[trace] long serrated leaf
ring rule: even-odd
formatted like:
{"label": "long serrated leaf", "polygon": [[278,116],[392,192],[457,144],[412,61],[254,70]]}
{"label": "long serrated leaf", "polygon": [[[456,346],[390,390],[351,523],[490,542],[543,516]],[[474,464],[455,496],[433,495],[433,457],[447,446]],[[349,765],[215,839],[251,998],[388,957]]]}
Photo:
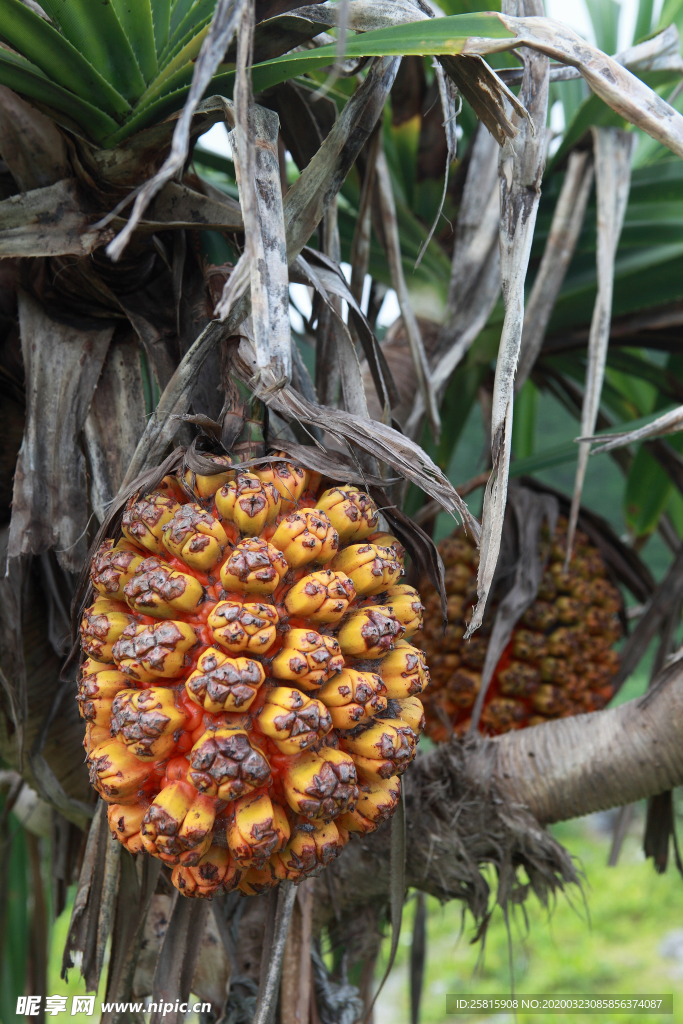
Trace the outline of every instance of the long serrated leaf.
{"label": "long serrated leaf", "polygon": [[154,35],[155,46],[157,57],[163,52],[168,42],[171,0],[150,0]]}
{"label": "long serrated leaf", "polygon": [[243,15],[247,0],[239,0],[234,5],[228,0],[219,0],[211,25],[205,37],[199,54],[194,66],[191,89],[175,129],[170,153],[160,170],[143,187],[138,193],[127,225],[107,248],[108,255],[115,261],[120,257],[149,203],[167,182],[183,167],[188,155],[190,130],[193,116],[208,86]]}
{"label": "long serrated leaf", "polygon": [[161,67],[165,66],[183,46],[187,44],[204,26],[210,22],[215,6],[215,0],[198,0],[186,14],[179,23],[174,26],[174,20],[172,16],[167,46],[159,57],[159,63]]}
{"label": "long serrated leaf", "polygon": [[157,72],[157,62],[152,11],[150,0],[111,0],[117,15],[119,22],[135,56],[143,78],[145,82],[151,81]]}
{"label": "long serrated leaf", "polygon": [[[578,68],[595,93],[610,107],[679,155],[683,155],[683,117],[636,77],[566,27],[543,19],[512,18],[494,14],[479,14],[427,20],[364,33],[347,40],[346,56],[360,57],[387,54],[457,54],[466,49],[468,54],[490,54],[527,46]],[[194,41],[165,68],[163,80],[156,81],[129,124],[107,139],[107,145],[114,145],[180,105],[189,84],[192,67],[185,61],[190,59]],[[337,48],[326,46],[276,58],[256,65],[252,77],[255,92],[261,91],[334,62]],[[231,96],[234,83],[234,71],[228,70],[215,75],[213,86],[225,96]],[[423,14],[416,10],[416,19]]]}
{"label": "long serrated leaf", "polygon": [[615,0],[592,0],[588,7],[588,13],[594,29],[597,45],[604,51],[611,54],[616,52],[617,48],[619,23],[622,5]]}
{"label": "long serrated leaf", "polygon": [[[597,259],[598,287],[588,344],[588,362],[581,422],[581,435],[593,434],[598,417],[610,331],[615,257],[621,231],[630,189],[631,161],[635,140],[633,134],[614,128],[593,128],[598,218]],[[570,558],[590,449],[590,443],[580,442],[572,505],[569,519],[566,560]]]}
{"label": "long serrated leaf", "polygon": [[39,103],[43,103],[53,110],[61,112],[71,119],[91,137],[99,141],[117,129],[117,122],[102,110],[50,80],[38,67],[19,55],[0,47],[0,83]]}
{"label": "long serrated leaf", "polygon": [[[194,62],[200,51],[209,28],[208,22],[199,33],[191,33],[183,45],[161,69],[145,91],[140,95],[132,121],[139,123],[143,115],[147,113],[147,119],[145,123],[149,123],[149,116],[148,109],[166,98],[168,94],[178,89],[179,85],[190,84],[194,70]],[[126,124],[125,130],[130,132],[130,125]]]}
{"label": "long serrated leaf", "polygon": [[90,0],[44,0],[43,8],[60,28],[64,36],[91,65],[99,70],[103,78],[122,96],[132,103],[141,95],[145,87],[145,82],[130,44],[125,34],[112,3],[93,4]]}
{"label": "long serrated leaf", "polygon": [[[577,67],[592,89],[609,107],[678,154],[683,156],[683,117],[646,85],[616,61],[588,43],[565,25],[542,18],[519,18],[506,15],[480,14],[428,20],[362,34],[347,42],[346,57],[354,57],[387,54],[491,54],[527,46],[563,63]],[[254,67],[254,89],[259,90],[333,62],[336,51],[335,47],[327,46],[291,57],[287,55]]]}
{"label": "long serrated leaf", "polygon": [[[110,114],[123,115],[130,111],[130,104],[125,96],[105,77],[101,64],[97,65],[90,63],[85,53],[74,45],[51,25],[18,0],[0,0],[0,22],[2,35],[11,47],[38,67],[51,81]],[[12,56],[3,49],[1,54]]]}

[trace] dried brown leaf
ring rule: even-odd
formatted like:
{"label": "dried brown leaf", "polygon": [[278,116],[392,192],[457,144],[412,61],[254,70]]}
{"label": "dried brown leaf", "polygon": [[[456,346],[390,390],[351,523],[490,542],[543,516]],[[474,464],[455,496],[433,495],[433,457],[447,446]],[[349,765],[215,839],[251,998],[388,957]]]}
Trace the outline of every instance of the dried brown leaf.
{"label": "dried brown leaf", "polygon": [[[597,206],[597,251],[596,256],[598,289],[594,307],[588,344],[588,362],[581,419],[581,435],[589,435],[594,432],[599,411],[610,332],[615,259],[629,195],[631,178],[631,160],[635,142],[635,134],[616,128],[593,127]],[[591,443],[580,442],[571,511],[569,519],[567,549],[567,563],[570,559]]]}
{"label": "dried brown leaf", "polygon": [[[492,402],[491,437],[492,473],[484,495],[481,550],[477,589],[478,601],[466,633],[469,637],[481,624],[497,563],[503,527],[511,449],[514,381],[521,341],[524,316],[524,288],[540,195],[540,187],[545,155],[544,126],[546,122],[549,84],[547,58],[526,50],[521,53],[525,66],[525,74],[520,95],[533,120],[523,120],[518,135],[502,147],[499,166],[501,193],[501,271],[505,316],[498,354]],[[532,9],[538,0],[525,0],[522,10]],[[538,132],[532,132],[534,122],[539,126]]]}
{"label": "dried brown leaf", "polygon": [[85,461],[78,442],[107,353],[114,327],[85,331],[51,320],[36,300],[25,292],[19,292],[19,315],[26,380],[27,422],[16,470],[9,547],[9,558],[55,548],[60,565],[77,572],[87,549],[85,534],[88,518]]}

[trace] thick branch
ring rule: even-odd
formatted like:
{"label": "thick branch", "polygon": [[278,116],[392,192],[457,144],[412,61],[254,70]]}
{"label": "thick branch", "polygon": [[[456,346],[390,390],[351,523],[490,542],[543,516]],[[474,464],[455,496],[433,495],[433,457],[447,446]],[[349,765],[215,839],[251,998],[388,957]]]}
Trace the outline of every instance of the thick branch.
{"label": "thick branch", "polygon": [[683,783],[683,749],[680,739],[683,722],[683,666],[678,664],[650,702],[638,699],[600,713],[557,720],[543,727],[507,734],[496,741],[497,749],[495,778],[501,792],[525,804],[541,823],[550,823],[633,802],[671,789]]}
{"label": "thick branch", "polygon": [[[480,867],[493,862],[498,874],[497,900],[502,903],[524,896],[524,876],[515,877],[520,866],[542,902],[553,891],[577,879],[571,859],[543,826],[547,824],[653,796],[683,783],[683,748],[679,742],[683,724],[683,662],[666,669],[648,696],[603,712],[558,720],[493,739],[474,737],[453,740],[415,762],[404,778],[407,801],[407,884],[444,899],[463,899],[477,920],[483,920],[489,908],[490,889]],[[336,918],[344,924],[366,914],[381,916],[389,897],[389,824],[375,834],[351,842],[318,883],[316,894],[316,928]]]}

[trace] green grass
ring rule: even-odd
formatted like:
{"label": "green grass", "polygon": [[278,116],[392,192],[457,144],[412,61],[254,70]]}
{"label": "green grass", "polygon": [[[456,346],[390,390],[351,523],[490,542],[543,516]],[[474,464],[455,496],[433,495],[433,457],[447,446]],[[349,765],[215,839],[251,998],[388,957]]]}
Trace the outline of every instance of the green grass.
{"label": "green grass", "polygon": [[[553,827],[554,834],[570,850],[585,874],[584,890],[586,907],[578,890],[560,896],[549,914],[532,895],[527,902],[528,929],[518,908],[512,923],[512,943],[515,986],[517,993],[580,994],[674,993],[674,1016],[649,1014],[545,1015],[518,1013],[517,1024],[539,1021],[545,1024],[647,1024],[658,1021],[683,1021],[683,963],[662,956],[661,945],[668,932],[683,928],[683,881],[673,868],[659,877],[640,852],[643,813],[640,807],[616,869],[606,867],[611,837],[596,827],[605,817],[576,820]],[[467,916],[461,936],[461,908],[457,902],[442,906],[429,897],[427,963],[420,1024],[448,1024],[449,1020],[514,1024],[512,1014],[489,1016],[445,1016],[446,993],[498,994],[510,992],[510,967],[508,937],[500,908],[494,910],[481,963],[479,946],[470,944],[475,929]],[[407,969],[414,911],[412,902],[407,905],[396,964],[377,1005],[374,1024],[409,1024],[409,1002]]]}

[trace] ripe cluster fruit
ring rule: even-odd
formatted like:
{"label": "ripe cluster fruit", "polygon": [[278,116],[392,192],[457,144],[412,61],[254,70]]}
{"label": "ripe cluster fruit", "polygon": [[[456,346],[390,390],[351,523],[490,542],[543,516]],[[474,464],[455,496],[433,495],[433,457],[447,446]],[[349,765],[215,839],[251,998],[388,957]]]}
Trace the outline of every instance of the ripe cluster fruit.
{"label": "ripe cluster fruit", "polygon": [[261,893],[284,879],[297,881],[328,863],[354,833],[372,832],[395,811],[400,795],[400,776],[414,756],[424,717],[419,695],[429,681],[424,656],[407,641],[423,623],[418,591],[400,583],[405,553],[395,537],[378,531],[379,515],[372,498],[352,486],[322,488],[320,476],[275,456],[264,468],[243,470],[225,457],[214,457],[216,474],[165,478],[157,490],[132,498],[124,511],[119,540],[107,539],[93,557],[90,576],[95,595],[81,622],[80,712],[87,723],[85,742],[92,784],[108,804],[111,831],[133,854],[144,850],[171,866],[173,883],[186,896],[209,896],[238,887],[245,894]]}
{"label": "ripe cluster fruit", "polygon": [[[577,532],[569,571],[564,571],[567,520],[560,517],[552,543],[545,541],[548,560],[537,597],[521,618],[494,672],[485,700],[479,728],[490,735],[535,725],[551,719],[602,709],[613,694],[611,682],[619,666],[619,656],[612,647],[622,634],[618,614],[622,602],[619,593],[608,579],[602,557],[583,532]],[[478,693],[495,609],[495,601],[481,629],[468,641],[463,640],[470,611],[476,601],[477,549],[461,529],[438,545],[444,562],[448,607],[448,624],[445,635],[442,631],[439,595],[425,583],[424,589],[426,613],[422,643],[430,666],[431,686],[425,702],[426,732],[436,742],[446,740],[452,732],[463,733],[469,729],[471,710]]]}

